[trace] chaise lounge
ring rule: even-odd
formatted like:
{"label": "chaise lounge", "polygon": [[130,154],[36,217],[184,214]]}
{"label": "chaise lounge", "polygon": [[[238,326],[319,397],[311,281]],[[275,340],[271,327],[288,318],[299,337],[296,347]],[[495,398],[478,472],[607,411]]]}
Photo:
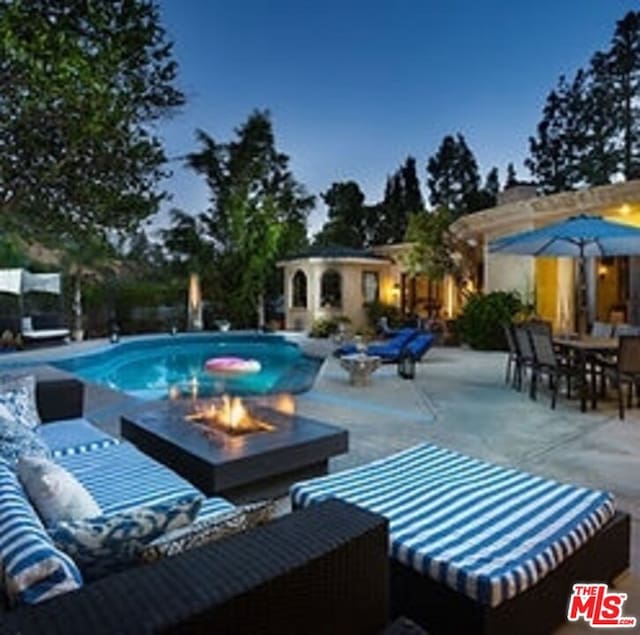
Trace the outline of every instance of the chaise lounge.
{"label": "chaise lounge", "polygon": [[330,500],[342,500],[387,517],[390,526],[391,596],[391,615],[407,615],[433,633],[532,634],[549,633],[565,621],[567,604],[574,582],[610,582],[629,566],[630,515],[616,511],[611,494],[559,483],[475,459],[429,444],[423,444],[364,466],[296,484],[290,489],[293,508],[309,508]]}
{"label": "chaise lounge", "polygon": [[[341,502],[334,501],[278,518],[247,531],[147,564],[139,564],[95,580],[80,582],[77,589],[64,591],[64,567],[46,571],[44,577],[30,586],[17,607],[0,606],[0,633],[31,633],[98,634],[107,633],[318,633],[377,633],[387,622],[388,567],[385,546],[388,539],[386,521],[381,517]],[[37,431],[52,451],[55,461],[68,470],[89,490],[105,514],[199,493],[191,484],[124,441],[109,436],[83,419],[83,385],[73,379],[41,381],[37,386],[37,404],[43,424]],[[6,584],[8,575],[23,576],[24,571],[40,572],[31,559],[33,554],[48,553],[50,560],[74,565],[66,556],[55,555],[56,547],[46,533],[18,478],[7,463],[0,462],[0,556]],[[221,497],[205,499],[197,519],[219,515],[234,509],[234,505]]]}
{"label": "chaise lounge", "polygon": [[[401,357],[408,344],[420,334],[420,331],[414,328],[403,328],[398,331],[396,335],[387,341],[369,344],[365,351],[367,355],[380,357],[383,363],[396,363]],[[346,355],[353,354],[358,352],[357,345],[350,343],[342,346],[334,351],[334,356],[339,357]]]}

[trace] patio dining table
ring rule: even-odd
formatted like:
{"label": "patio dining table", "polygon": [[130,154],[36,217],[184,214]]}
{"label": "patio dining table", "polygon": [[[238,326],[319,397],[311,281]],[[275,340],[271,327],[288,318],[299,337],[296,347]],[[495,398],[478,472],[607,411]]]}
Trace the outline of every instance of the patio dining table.
{"label": "patio dining table", "polygon": [[574,354],[578,364],[581,379],[580,384],[580,391],[581,411],[585,412],[587,408],[587,397],[589,391],[591,394],[591,405],[592,409],[596,409],[596,396],[597,392],[596,381],[596,373],[592,371],[590,390],[588,391],[587,370],[589,362],[593,362],[596,355],[605,355],[617,352],[619,341],[617,337],[610,338],[587,336],[583,336],[578,338],[568,337],[554,337],[554,344],[566,352]]}

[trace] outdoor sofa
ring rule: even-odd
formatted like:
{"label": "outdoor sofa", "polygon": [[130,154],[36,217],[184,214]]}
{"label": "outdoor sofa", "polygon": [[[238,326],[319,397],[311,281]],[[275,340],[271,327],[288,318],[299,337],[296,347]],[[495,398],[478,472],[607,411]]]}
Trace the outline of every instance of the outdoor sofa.
{"label": "outdoor sofa", "polygon": [[560,483],[476,459],[427,443],[365,465],[296,484],[290,489],[293,509],[309,508],[337,499],[385,516],[389,521],[389,535],[391,616],[406,615],[426,628],[431,635],[456,633],[503,635],[538,635],[549,633],[566,621],[568,602],[574,582],[610,582],[628,568],[630,555],[630,515],[617,511],[611,494]]}
{"label": "outdoor sofa", "polygon": [[[148,564],[138,564],[38,603],[0,608],[0,633],[110,634],[115,633],[309,633],[364,634],[380,632],[387,622],[388,596],[387,522],[382,517],[336,500],[327,504],[286,515],[239,534]],[[37,404],[43,422],[38,431],[51,447],[55,460],[74,474],[92,494],[105,513],[197,491],[188,482],[137,450],[132,444],[111,437],[83,419],[83,384],[73,379],[40,381],[37,386]],[[31,539],[35,514],[24,492],[15,492],[16,479],[6,472],[0,476],[0,523],[9,521],[18,505],[20,518],[28,519],[19,537]],[[213,514],[234,508],[230,502],[218,497],[205,500],[199,515]],[[15,552],[0,531],[0,552],[5,569]]]}

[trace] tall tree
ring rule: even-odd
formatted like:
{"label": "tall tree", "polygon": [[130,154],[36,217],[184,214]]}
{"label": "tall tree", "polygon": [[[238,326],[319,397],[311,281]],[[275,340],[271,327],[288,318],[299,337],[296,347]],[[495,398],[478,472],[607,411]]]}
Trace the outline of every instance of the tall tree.
{"label": "tall tree", "polygon": [[591,185],[603,185],[611,182],[613,176],[617,173],[621,158],[617,142],[618,137],[616,119],[610,115],[615,111],[615,92],[612,75],[609,71],[609,61],[605,53],[598,52],[591,59],[588,74],[589,83],[585,95],[582,115],[585,134],[585,142],[581,165],[581,173],[587,183]]}
{"label": "tall tree", "polygon": [[82,319],[80,283],[93,258],[97,267],[111,252],[108,237],[135,231],[144,219],[156,212],[164,194],[156,189],[164,174],[165,153],[151,126],[183,103],[183,95],[174,85],[177,68],[172,58],[172,47],[161,25],[157,5],[151,0],[116,0],[112,2],[77,2],[73,0],[3,0],[0,4],[0,174],[0,224],[54,246],[66,245],[67,259],[77,260],[68,270],[75,272],[76,321],[79,332]]}
{"label": "tall tree", "polygon": [[200,216],[200,220],[214,251],[212,265],[218,269],[229,317],[238,325],[251,325],[259,322],[263,305],[263,295],[284,245],[291,246],[289,231],[299,233],[300,227],[304,226],[314,200],[294,178],[289,168],[289,157],[276,149],[274,133],[268,112],[256,111],[235,132],[235,139],[226,143],[218,142],[201,130],[197,134],[200,149],[188,156],[187,163],[197,173],[204,177],[209,188],[209,208]]}
{"label": "tall tree", "polygon": [[450,135],[445,136],[436,154],[429,159],[427,165],[427,184],[430,192],[429,201],[433,207],[444,207],[449,210],[453,220],[462,215],[481,209],[478,205],[477,193],[480,189],[480,177],[476,160],[465,139],[462,134],[458,134],[454,137]]}
{"label": "tall tree", "polygon": [[353,181],[333,183],[329,189],[320,195],[327,207],[327,220],[319,233],[315,235],[314,242],[317,246],[338,245],[350,247],[365,247],[372,243],[373,235],[370,227],[371,215],[371,209],[364,204],[365,197],[357,183]]}
{"label": "tall tree", "polygon": [[112,2],[76,2],[72,0],[3,0],[0,4],[0,148],[0,220],[48,239],[94,237],[113,231],[129,232],[156,210],[163,195],[157,188],[165,158],[159,138],[155,136],[151,125],[183,103],[183,96],[174,84],[177,67],[172,58],[172,47],[161,25],[157,4],[149,0],[116,0]]}
{"label": "tall tree", "polygon": [[170,226],[166,229],[161,230],[160,234],[165,248],[171,261],[182,275],[193,273],[203,274],[211,269],[210,265],[213,257],[213,248],[201,223],[199,218],[179,209],[173,208],[170,213]]}
{"label": "tall tree", "polygon": [[608,69],[613,83],[615,108],[613,112],[619,126],[622,137],[622,145],[621,170],[626,178],[637,178],[640,174],[640,108],[638,104],[640,100],[640,13],[631,11],[617,23],[611,47],[608,53],[609,62]]}
{"label": "tall tree", "polygon": [[505,185],[505,188],[509,188],[514,186],[518,184],[518,181],[514,165],[511,161],[507,166],[507,173]]}
{"label": "tall tree", "polygon": [[410,214],[425,210],[416,169],[416,160],[409,155],[404,163],[392,176],[388,178],[383,201],[377,205],[375,218],[374,237],[373,241],[378,244],[396,243],[404,240]]}
{"label": "tall tree", "polygon": [[543,111],[543,117],[537,128],[537,136],[529,138],[530,154],[525,163],[543,191],[550,193],[570,190],[581,184],[584,179],[583,172],[584,156],[587,151],[584,111],[585,95],[585,74],[580,69],[571,83],[561,76],[555,89],[549,93]]}

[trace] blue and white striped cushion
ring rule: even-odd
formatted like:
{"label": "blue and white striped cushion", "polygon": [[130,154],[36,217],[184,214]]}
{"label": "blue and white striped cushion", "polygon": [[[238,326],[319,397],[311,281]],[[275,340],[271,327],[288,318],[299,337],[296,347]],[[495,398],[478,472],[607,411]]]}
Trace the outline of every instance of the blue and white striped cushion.
{"label": "blue and white striped cushion", "polygon": [[[57,462],[71,472],[92,494],[105,516],[137,507],[146,506],[166,502],[199,492],[193,485],[165,466],[155,461],[126,441],[121,441],[119,444],[105,448],[92,450],[89,454],[70,454],[56,458]],[[207,510],[217,506],[224,512],[235,507],[223,499],[217,499],[220,503],[205,501]]]}
{"label": "blue and white striped cushion", "polygon": [[31,505],[16,475],[6,463],[0,462],[0,561],[4,579],[4,584],[11,603],[34,604],[82,586],[82,577],[75,563],[66,555],[55,547]]}
{"label": "blue and white striped cushion", "polygon": [[475,459],[429,444],[423,444],[367,465],[293,485],[291,491],[292,505],[303,507],[331,498],[339,498],[385,516],[390,522],[390,555],[404,564],[484,604],[495,606],[532,586],[590,539],[615,513],[612,494],[559,483]]}
{"label": "blue and white striped cushion", "polygon": [[75,418],[41,425],[37,429],[39,436],[48,444],[54,458],[72,454],[81,454],[118,444],[119,440],[98,428],[83,418]]}
{"label": "blue and white striped cushion", "polygon": [[[87,489],[93,496],[105,515],[109,515],[134,508],[166,502],[199,492],[194,486],[171,470],[144,454],[128,442],[123,441],[116,445],[100,449],[95,449],[86,454],[70,454],[59,457],[55,460],[72,473]],[[205,515],[211,515],[213,508],[224,512],[235,508],[232,504],[220,497],[205,501],[203,508]],[[201,510],[198,519],[203,518]]]}

